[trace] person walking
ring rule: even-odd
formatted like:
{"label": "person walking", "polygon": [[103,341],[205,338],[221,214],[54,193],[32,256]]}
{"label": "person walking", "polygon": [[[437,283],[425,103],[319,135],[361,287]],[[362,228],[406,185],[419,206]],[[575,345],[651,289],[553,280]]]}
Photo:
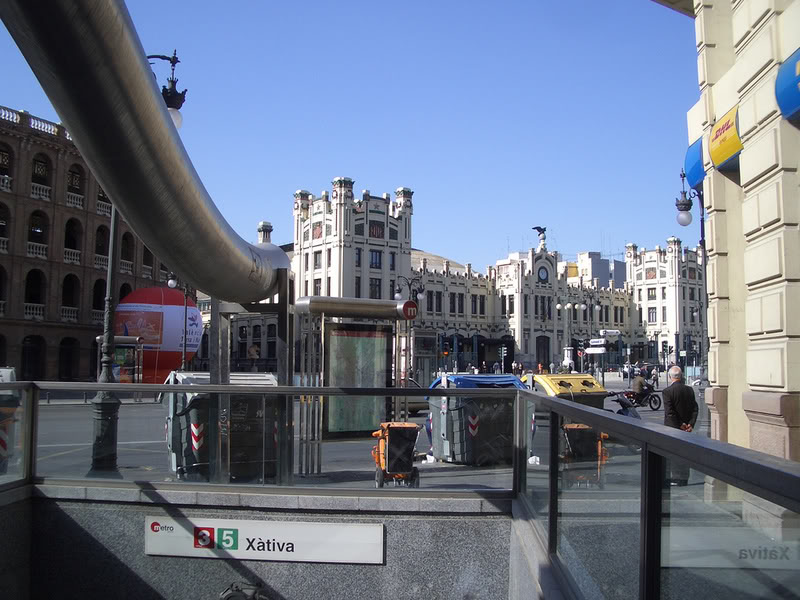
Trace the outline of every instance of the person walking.
{"label": "person walking", "polygon": [[651,374],[652,378],[653,386],[657,390],[659,386],[659,374],[658,367],[657,365],[653,367]]}
{"label": "person walking", "polygon": [[[668,372],[670,384],[663,392],[664,408],[664,425],[687,432],[692,432],[694,428],[698,414],[698,407],[693,389],[682,382],[683,374],[679,366],[672,366]],[[671,460],[669,484],[673,486],[687,486],[689,475],[689,467],[685,463],[675,464]]]}
{"label": "person walking", "polygon": [[501,372],[501,368],[498,362],[496,360],[495,362],[492,369],[495,374],[500,374]]}

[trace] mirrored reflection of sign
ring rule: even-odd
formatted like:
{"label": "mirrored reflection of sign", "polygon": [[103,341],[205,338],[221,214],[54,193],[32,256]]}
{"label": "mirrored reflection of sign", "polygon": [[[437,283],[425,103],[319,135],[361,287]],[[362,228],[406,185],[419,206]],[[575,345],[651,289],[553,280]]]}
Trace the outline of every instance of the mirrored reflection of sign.
{"label": "mirrored reflection of sign", "polygon": [[299,522],[281,521],[195,518],[191,519],[146,516],[145,521],[145,554],[152,555],[270,561],[341,563],[350,564],[382,564],[384,560],[384,533],[383,524]]}

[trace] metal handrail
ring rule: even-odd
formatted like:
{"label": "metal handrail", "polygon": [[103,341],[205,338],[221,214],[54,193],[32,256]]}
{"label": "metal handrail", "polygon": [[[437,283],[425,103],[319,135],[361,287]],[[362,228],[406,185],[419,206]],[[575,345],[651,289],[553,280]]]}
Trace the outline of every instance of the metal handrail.
{"label": "metal handrail", "polygon": [[661,425],[644,423],[608,411],[596,409],[555,397],[550,397],[534,392],[519,391],[521,395],[533,397],[537,405],[559,415],[584,423],[600,430],[622,435],[630,441],[646,445],[649,451],[688,463],[690,467],[723,480],[748,492],[800,513],[800,463],[791,461],[739,446],[697,435],[693,435]]}

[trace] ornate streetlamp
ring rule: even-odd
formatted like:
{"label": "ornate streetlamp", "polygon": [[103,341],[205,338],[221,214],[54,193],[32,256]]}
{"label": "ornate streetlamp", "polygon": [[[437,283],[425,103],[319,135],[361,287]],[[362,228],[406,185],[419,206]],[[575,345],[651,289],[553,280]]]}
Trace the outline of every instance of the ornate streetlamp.
{"label": "ornate streetlamp", "polygon": [[[699,242],[702,264],[702,295],[700,301],[700,307],[698,311],[702,333],[701,362],[702,380],[707,381],[708,353],[709,345],[708,336],[707,321],[702,314],[702,308],[707,306],[707,258],[705,242],[704,211],[703,193],[702,188],[686,190],[685,186],[686,174],[682,168],[680,175],[682,188],[679,197],[675,199],[678,212],[677,221],[681,226],[689,226],[692,221],[692,214],[693,200],[697,198],[700,209],[700,237]],[[676,345],[675,352],[677,357],[680,349]]]}
{"label": "ornate streetlamp", "polygon": [[574,349],[571,345],[571,340],[570,323],[573,306],[577,307],[577,303],[574,306],[572,302],[567,302],[564,306],[560,302],[556,304],[556,310],[566,309],[567,314],[566,317],[566,345],[561,349],[563,354],[563,348],[570,348],[569,358],[568,362],[575,364],[574,363]]}
{"label": "ornate streetlamp", "polygon": [[[100,475],[104,477],[115,474],[119,476],[117,465],[117,444],[119,399],[112,391],[99,391],[92,401],[94,412],[94,438],[92,452],[92,462],[89,476]],[[112,370],[114,345],[113,326],[114,312],[113,295],[115,287],[118,214],[112,198],[110,236],[103,324],[103,340],[101,346],[101,371],[98,379],[98,383],[116,383]],[[177,80],[174,75],[174,69],[179,60],[175,50],[173,56],[151,55],[146,58],[155,58],[168,61],[171,65],[171,75],[168,79],[168,86],[162,87],[162,95],[174,124],[179,129],[182,123],[182,116],[179,111],[185,100],[186,91],[178,92],[176,88]]]}
{"label": "ornate streetlamp", "polygon": [[178,80],[175,76],[175,65],[181,61],[178,58],[175,49],[172,56],[160,55],[148,55],[147,59],[159,59],[169,62],[171,66],[171,75],[167,79],[168,85],[162,86],[162,95],[176,129],[180,129],[182,124],[182,116],[180,109],[185,101],[185,96],[188,90],[184,89],[182,92],[178,92],[176,87]]}

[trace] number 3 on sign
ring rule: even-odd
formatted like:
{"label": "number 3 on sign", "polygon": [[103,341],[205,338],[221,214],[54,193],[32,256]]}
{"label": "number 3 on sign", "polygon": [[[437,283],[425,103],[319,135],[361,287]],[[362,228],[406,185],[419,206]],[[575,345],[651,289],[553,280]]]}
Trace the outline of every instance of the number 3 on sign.
{"label": "number 3 on sign", "polygon": [[194,527],[194,548],[214,548],[214,529],[211,527]]}

